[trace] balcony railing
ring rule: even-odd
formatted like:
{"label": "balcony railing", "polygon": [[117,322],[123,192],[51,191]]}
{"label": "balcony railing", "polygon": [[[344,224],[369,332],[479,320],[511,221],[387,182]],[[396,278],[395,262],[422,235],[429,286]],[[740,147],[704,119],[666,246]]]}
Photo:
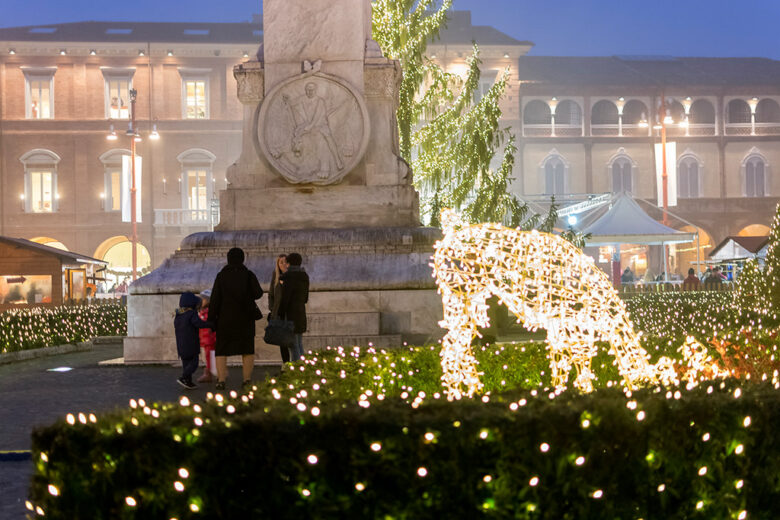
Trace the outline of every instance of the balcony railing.
{"label": "balcony railing", "polygon": [[162,227],[188,226],[197,227],[206,227],[210,230],[219,222],[219,216],[214,213],[213,209],[193,210],[187,209],[155,209],[155,218],[154,225]]}

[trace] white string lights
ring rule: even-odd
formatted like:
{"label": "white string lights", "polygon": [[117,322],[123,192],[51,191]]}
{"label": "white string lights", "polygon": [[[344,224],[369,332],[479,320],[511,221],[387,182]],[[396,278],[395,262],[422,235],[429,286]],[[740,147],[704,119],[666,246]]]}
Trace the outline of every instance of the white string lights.
{"label": "white string lights", "polygon": [[[471,397],[482,388],[471,343],[479,328],[489,326],[487,299],[495,295],[528,329],[546,329],[553,385],[558,389],[565,388],[572,366],[576,369],[575,387],[586,392],[592,391],[595,375],[591,368],[591,360],[598,352],[597,341],[606,341],[628,389],[641,382],[656,381],[656,367],[650,364],[648,355],[640,345],[622,301],[604,273],[595,266],[592,259],[564,239],[551,234],[507,228],[493,223],[466,225],[453,210],[444,210],[441,215],[444,237],[435,244],[432,265],[444,306],[444,318],[439,324],[448,331],[442,341],[441,361],[445,391],[450,400]],[[671,363],[658,367],[671,372]]]}

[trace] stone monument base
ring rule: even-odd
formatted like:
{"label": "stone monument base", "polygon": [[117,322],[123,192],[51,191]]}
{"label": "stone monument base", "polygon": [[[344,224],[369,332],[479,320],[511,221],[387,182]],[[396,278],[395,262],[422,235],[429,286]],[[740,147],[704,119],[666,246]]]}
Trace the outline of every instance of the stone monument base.
{"label": "stone monument base", "polygon": [[[412,227],[408,228],[372,228],[271,231],[242,231],[197,233],[184,239],[180,248],[157,269],[131,285],[128,307],[128,335],[124,343],[124,359],[127,364],[176,362],[177,357],[172,318],[182,291],[199,292],[212,286],[215,276],[224,265],[227,249],[240,246],[247,253],[246,265],[255,272],[266,293],[277,254],[296,251],[303,255],[305,268],[311,279],[310,299],[307,306],[308,331],[304,336],[304,350],[323,348],[327,346],[398,347],[405,342],[417,344],[438,340],[444,333],[438,325],[441,315],[441,303],[429,266],[433,243],[441,236],[437,229]],[[266,319],[258,320],[255,346],[257,364],[281,362],[279,347],[265,344],[262,339]],[[267,314],[268,303],[266,295],[258,302],[263,313]]]}

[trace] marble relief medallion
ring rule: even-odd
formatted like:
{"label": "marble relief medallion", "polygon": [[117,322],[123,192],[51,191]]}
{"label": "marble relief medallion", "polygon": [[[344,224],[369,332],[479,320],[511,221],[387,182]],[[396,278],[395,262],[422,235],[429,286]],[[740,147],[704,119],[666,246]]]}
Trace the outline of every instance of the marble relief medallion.
{"label": "marble relief medallion", "polygon": [[366,150],[369,134],[369,117],[362,95],[347,82],[337,77],[316,71],[311,71],[287,80],[276,87],[266,96],[258,115],[257,132],[260,148],[268,161],[289,183],[325,185],[338,183],[358,164]]}

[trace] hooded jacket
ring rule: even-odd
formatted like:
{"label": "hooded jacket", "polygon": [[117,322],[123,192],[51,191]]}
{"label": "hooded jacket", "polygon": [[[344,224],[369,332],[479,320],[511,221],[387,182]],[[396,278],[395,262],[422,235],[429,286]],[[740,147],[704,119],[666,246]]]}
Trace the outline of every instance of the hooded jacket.
{"label": "hooded jacket", "polygon": [[200,319],[198,316],[196,309],[199,304],[200,300],[194,293],[186,292],[181,295],[179,303],[179,307],[176,311],[174,321],[175,334],[178,354],[180,358],[191,358],[199,355],[200,345],[198,334],[198,329],[207,328],[213,328],[213,325]]}

